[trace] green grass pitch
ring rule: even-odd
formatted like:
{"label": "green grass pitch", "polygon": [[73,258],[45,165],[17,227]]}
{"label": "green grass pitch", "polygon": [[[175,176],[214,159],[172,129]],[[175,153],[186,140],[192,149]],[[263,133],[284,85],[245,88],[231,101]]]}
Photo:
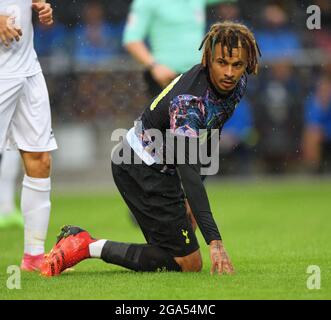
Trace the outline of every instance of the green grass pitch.
{"label": "green grass pitch", "polygon": [[[204,263],[203,271],[197,274],[183,273],[137,273],[96,260],[85,261],[75,267],[75,271],[50,279],[41,277],[37,274],[21,273],[21,290],[7,289],[7,267],[11,265],[19,265],[23,247],[23,231],[14,229],[0,231],[0,299],[177,299],[331,299],[331,181],[317,182],[310,181],[292,182],[261,182],[254,182],[211,184],[207,186],[214,214],[222,232],[226,248],[233,262],[236,272],[234,276],[210,276],[209,271],[210,267],[209,250],[198,233]],[[55,240],[56,235],[63,224],[76,224],[90,231],[93,236],[100,238],[109,238],[117,241],[142,243],[144,240],[140,230],[133,226],[128,216],[125,205],[117,192],[105,192],[101,194],[79,194],[53,195],[53,207],[46,250],[50,250]],[[307,281],[310,275],[306,272],[309,265],[320,266],[321,286],[319,290],[307,290]]]}

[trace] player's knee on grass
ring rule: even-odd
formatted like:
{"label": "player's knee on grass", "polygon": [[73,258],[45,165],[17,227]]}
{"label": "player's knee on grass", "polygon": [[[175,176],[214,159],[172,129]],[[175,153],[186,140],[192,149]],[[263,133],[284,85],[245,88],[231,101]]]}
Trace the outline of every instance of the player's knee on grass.
{"label": "player's knee on grass", "polygon": [[200,272],[202,269],[202,264],[203,266],[200,250],[197,250],[191,254],[183,257],[176,257],[175,259],[176,263],[180,265],[183,272]]}
{"label": "player's knee on grass", "polygon": [[21,151],[22,156],[26,172],[26,173],[29,177],[40,178],[47,178],[50,176],[51,166],[51,156],[49,152],[29,152]]}
{"label": "player's knee on grass", "polygon": [[142,268],[147,271],[181,271],[181,269],[172,256],[162,249],[152,246],[150,246],[143,249],[140,259],[140,264]]}

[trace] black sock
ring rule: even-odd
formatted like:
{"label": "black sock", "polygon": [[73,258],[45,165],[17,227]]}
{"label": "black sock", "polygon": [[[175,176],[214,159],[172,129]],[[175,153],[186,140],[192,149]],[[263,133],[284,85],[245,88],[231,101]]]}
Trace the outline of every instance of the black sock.
{"label": "black sock", "polygon": [[164,250],[154,245],[142,244],[131,244],[107,241],[102,250],[101,257],[105,262],[117,265],[136,271],[150,272],[161,271],[181,271],[181,267],[176,262],[173,257]]}

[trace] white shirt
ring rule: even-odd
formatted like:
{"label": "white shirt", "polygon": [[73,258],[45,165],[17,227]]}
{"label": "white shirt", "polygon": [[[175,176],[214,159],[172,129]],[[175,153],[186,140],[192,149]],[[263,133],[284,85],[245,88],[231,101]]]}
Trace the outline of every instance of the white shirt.
{"label": "white shirt", "polygon": [[144,163],[150,166],[155,163],[156,163],[155,159],[145,150],[141,142],[135,133],[135,126],[128,131],[128,132],[126,136],[127,141],[130,146]]}
{"label": "white shirt", "polygon": [[37,55],[34,49],[33,40],[32,9],[32,0],[0,0],[0,15],[6,15],[12,17],[14,25],[21,28],[23,34],[19,42],[13,41],[7,49],[1,41],[0,45],[0,79],[16,78],[32,76],[42,71],[38,60]]}

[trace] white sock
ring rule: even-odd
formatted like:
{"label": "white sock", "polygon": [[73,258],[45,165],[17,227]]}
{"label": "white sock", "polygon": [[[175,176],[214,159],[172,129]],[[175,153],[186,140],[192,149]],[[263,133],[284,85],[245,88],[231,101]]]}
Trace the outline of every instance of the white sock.
{"label": "white sock", "polygon": [[91,258],[101,258],[101,256],[102,250],[107,240],[99,240],[95,242],[90,244],[89,246],[89,250]]}
{"label": "white sock", "polygon": [[16,208],[15,201],[15,190],[16,180],[20,170],[20,157],[19,152],[15,151],[3,151],[2,158],[0,168],[0,215],[7,215],[13,212]]}
{"label": "white sock", "polygon": [[50,178],[42,179],[44,178],[32,178],[25,175],[23,181],[23,186],[21,200],[21,207],[24,218],[24,253],[32,255],[44,254],[44,243],[46,238],[50,214],[51,204],[50,200],[51,180]]}

